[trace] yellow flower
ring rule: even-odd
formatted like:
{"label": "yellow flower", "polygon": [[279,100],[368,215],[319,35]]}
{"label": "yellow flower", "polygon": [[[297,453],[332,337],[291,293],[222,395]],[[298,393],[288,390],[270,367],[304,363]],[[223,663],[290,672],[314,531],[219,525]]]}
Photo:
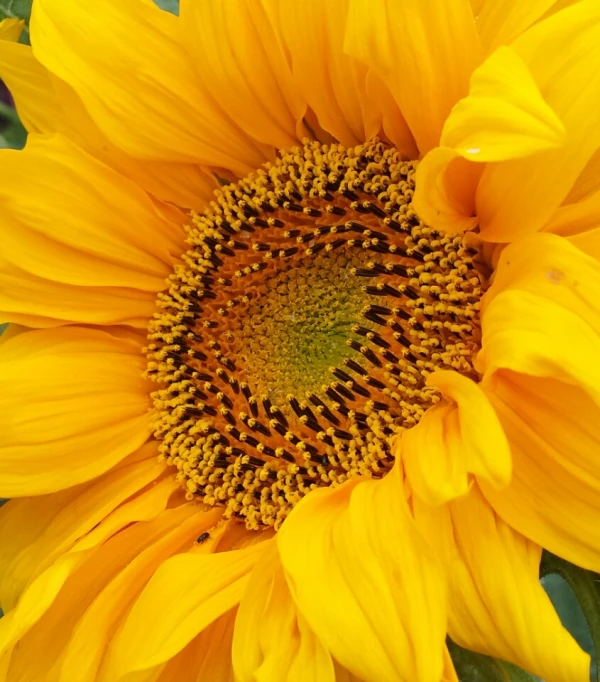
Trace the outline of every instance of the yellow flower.
{"label": "yellow flower", "polygon": [[600,364],[599,249],[600,11],[597,1],[509,0],[342,0],[298,2],[291,0],[182,1],[178,18],[143,0],[35,0],[31,29],[33,47],[0,41],[0,69],[30,135],[25,151],[0,151],[0,311],[11,324],[0,345],[0,496],[13,498],[0,512],[0,677],[7,682],[293,681],[434,682],[457,680],[444,639],[515,663],[552,682],[586,681],[590,661],[565,631],[537,579],[542,547],[586,568],[600,571]]}

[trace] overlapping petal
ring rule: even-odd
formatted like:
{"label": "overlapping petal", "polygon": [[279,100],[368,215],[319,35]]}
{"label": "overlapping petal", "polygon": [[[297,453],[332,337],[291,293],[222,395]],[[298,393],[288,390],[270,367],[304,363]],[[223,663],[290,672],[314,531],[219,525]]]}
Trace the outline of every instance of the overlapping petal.
{"label": "overlapping petal", "polygon": [[514,663],[550,682],[588,682],[590,666],[589,656],[583,652],[562,625],[550,600],[539,582],[540,547],[515,531],[496,515],[475,484],[467,496],[450,503],[447,509],[432,510],[416,504],[415,512],[418,522],[438,531],[440,537],[431,536],[444,557],[449,583],[448,632],[453,641],[464,647]]}
{"label": "overlapping petal", "polygon": [[3,436],[0,446],[0,496],[11,497],[52,492],[90,480],[103,473],[142,445],[149,435],[147,386],[142,378],[143,360],[138,342],[91,329],[69,327],[60,329],[33,331],[17,335],[0,345],[0,359],[3,369],[0,379],[0,425]]}
{"label": "overlapping petal", "polygon": [[[162,290],[175,258],[183,250],[182,215],[173,209],[163,211],[132,181],[116,172],[60,136],[32,138],[24,151],[3,150],[0,166],[0,204],[2,208],[2,242],[0,246],[0,265],[6,264],[0,275],[4,281],[2,295],[6,308],[3,314],[5,320],[34,325],[36,316],[46,318],[46,326],[68,322],[104,324],[135,323],[152,313],[156,292]],[[42,299],[40,288],[42,281],[49,281],[55,296]],[[82,303],[90,286],[90,304],[88,310]]]}
{"label": "overlapping petal", "polygon": [[502,488],[509,482],[511,471],[511,459],[508,443],[494,410],[485,394],[475,382],[457,372],[447,371],[437,371],[428,376],[427,384],[436,387],[446,400],[428,410],[417,426],[403,432],[396,451],[404,463],[411,487],[420,498],[431,504],[437,504],[465,495],[469,490],[473,475],[485,479],[495,488]]}
{"label": "overlapping petal", "polygon": [[[38,0],[33,10],[31,26],[34,54],[44,66],[75,89],[94,121],[111,140],[130,155],[146,159],[203,164],[221,167],[243,174],[261,165],[271,151],[246,135],[199,80],[180,41],[179,18],[161,10],[151,3],[137,0],[124,4],[115,0],[98,0],[93,11],[75,0]],[[94,20],[99,14],[103,17],[102,23]],[[106,44],[112,45],[110,50],[103,49]]]}
{"label": "overlapping petal", "polygon": [[467,94],[469,79],[473,70],[482,60],[483,54],[469,0],[457,0],[451,3],[441,0],[426,4],[417,0],[411,0],[399,3],[392,0],[350,0],[350,11],[345,45],[347,51],[374,70],[390,89],[415,138],[419,151],[423,154],[438,145],[443,124],[455,103]]}
{"label": "overlapping petal", "polygon": [[576,563],[597,570],[599,566],[600,516],[597,452],[599,443],[600,311],[598,304],[600,288],[600,267],[595,259],[585,254],[563,238],[549,234],[539,234],[514,242],[503,251],[483,312],[483,346],[480,355],[480,370],[483,374],[483,385],[494,406],[510,443],[513,459],[513,479],[504,491],[494,491],[482,484],[485,494],[502,516],[516,529],[539,544]]}
{"label": "overlapping petal", "polygon": [[332,659],[298,612],[293,600],[282,569],[276,543],[271,543],[255,566],[245,591],[237,616],[233,644],[233,663],[237,682],[254,682],[258,680],[286,680],[290,682],[334,682],[336,678]]}
{"label": "overlapping petal", "polygon": [[421,682],[439,682],[442,677],[445,628],[445,589],[442,567],[432,550],[419,535],[404,499],[400,467],[396,468],[381,481],[351,480],[339,488],[315,490],[295,507],[277,536],[281,559],[295,602],[310,627],[335,658],[360,679],[376,682],[406,682],[417,679]]}

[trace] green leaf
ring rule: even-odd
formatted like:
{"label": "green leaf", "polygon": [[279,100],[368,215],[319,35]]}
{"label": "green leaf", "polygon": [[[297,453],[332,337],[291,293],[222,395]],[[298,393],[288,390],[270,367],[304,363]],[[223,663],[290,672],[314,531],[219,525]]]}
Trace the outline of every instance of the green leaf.
{"label": "green leaf", "polygon": [[24,128],[18,119],[14,120],[9,120],[5,128],[0,129],[0,148],[18,149],[22,149],[26,143],[27,134]]}
{"label": "green leaf", "polygon": [[460,647],[448,639],[447,644],[460,682],[541,682],[537,677],[530,674],[513,665]]}
{"label": "green leaf", "polygon": [[26,22],[21,38],[21,42],[29,43],[29,22],[33,0],[0,0],[0,20],[7,18],[11,18],[24,19]]}
{"label": "green leaf", "polygon": [[153,0],[157,5],[163,9],[177,15],[179,14],[179,0]]}
{"label": "green leaf", "polygon": [[[600,666],[597,665],[598,655],[600,651],[600,601],[599,576],[576,566],[548,552],[544,552],[540,569],[542,579],[550,575],[558,575],[566,582],[573,592],[581,609],[591,636],[595,658],[593,669],[593,681],[600,682]],[[569,625],[563,621],[565,628]]]}

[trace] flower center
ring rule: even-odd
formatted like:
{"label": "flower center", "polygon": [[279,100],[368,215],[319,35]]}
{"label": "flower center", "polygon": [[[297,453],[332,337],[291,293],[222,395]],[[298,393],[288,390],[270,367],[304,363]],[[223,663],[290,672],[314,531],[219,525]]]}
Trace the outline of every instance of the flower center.
{"label": "flower center", "polygon": [[168,282],[169,291],[158,296],[159,311],[149,325],[148,376],[159,384],[154,399],[154,427],[162,455],[175,468],[191,499],[226,507],[226,515],[243,517],[249,528],[280,525],[294,505],[312,488],[339,484],[354,475],[381,477],[393,466],[392,443],[399,432],[416,424],[426,410],[442,398],[435,388],[426,385],[426,375],[438,369],[452,369],[474,377],[473,359],[480,346],[479,303],[486,284],[462,235],[447,237],[422,224],[411,205],[416,162],[402,160],[396,150],[376,140],[353,149],[311,142],[287,152],[249,177],[219,190],[209,209],[201,215],[193,214],[186,230],[189,249]]}

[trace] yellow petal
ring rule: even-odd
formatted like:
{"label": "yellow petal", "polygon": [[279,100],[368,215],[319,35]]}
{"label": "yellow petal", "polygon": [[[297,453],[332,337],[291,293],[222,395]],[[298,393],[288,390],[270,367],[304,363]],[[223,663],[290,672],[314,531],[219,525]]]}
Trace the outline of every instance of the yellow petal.
{"label": "yellow petal", "polygon": [[[50,565],[56,558],[70,549],[78,539],[97,525],[124,501],[160,475],[166,467],[158,463],[156,448],[146,444],[141,450],[148,455],[143,460],[119,465],[94,481],[48,495],[10,500],[0,509],[0,606],[6,612],[13,608],[26,585]],[[20,528],[16,534],[14,528]]]}
{"label": "yellow petal", "polygon": [[565,145],[567,139],[565,127],[552,109],[544,100],[528,68],[516,52],[508,47],[501,47],[473,72],[468,96],[456,104],[445,123],[442,133],[440,145],[452,148],[468,159],[479,162],[491,162],[519,158]]}
{"label": "yellow petal", "polygon": [[86,286],[85,288],[41,278],[11,264],[0,257],[0,304],[1,318],[5,321],[24,325],[33,328],[42,328],[59,326],[72,321],[88,324],[99,325],[125,324],[144,329],[156,308],[156,303],[152,296],[123,287]]}
{"label": "yellow petal", "polygon": [[[8,612],[4,618],[0,620],[0,651],[11,650],[17,643],[43,616],[53,604],[61,592],[65,583],[73,573],[113,536],[121,537],[123,529],[136,528],[135,533],[147,539],[148,535],[143,524],[141,530],[136,522],[152,520],[163,512],[173,490],[170,480],[165,480],[155,486],[151,486],[117,508],[92,531],[76,542],[71,549],[59,557],[45,570],[27,585],[14,609]],[[178,524],[182,517],[177,517]]]}
{"label": "yellow petal", "polygon": [[556,0],[530,0],[526,3],[519,0],[489,0],[483,3],[477,14],[477,28],[482,42],[487,52],[491,52],[501,45],[509,43],[541,17],[555,4]]}
{"label": "yellow petal", "polygon": [[159,666],[179,652],[201,631],[220,616],[239,603],[247,582],[250,571],[265,547],[260,543],[244,549],[206,555],[184,554],[173,557],[164,562],[154,575],[133,606],[120,630],[112,641],[101,682],[127,682],[138,679],[135,675]]}
{"label": "yellow petal", "polygon": [[[118,324],[147,316],[156,293],[164,288],[164,280],[171,271],[174,257],[183,251],[183,231],[173,218],[183,221],[183,216],[171,214],[167,220],[159,212],[159,207],[137,185],[96,160],[60,136],[50,138],[32,137],[24,151],[3,150],[0,166],[0,205],[2,209],[2,243],[0,247],[0,268],[3,262],[12,265],[4,271],[7,313],[25,313],[68,322]],[[44,306],[39,305],[40,294],[27,298],[45,280],[58,283],[52,287],[57,297],[48,297]],[[84,309],[87,286],[91,287],[90,311]],[[29,274],[34,275],[20,292],[20,281]]]}
{"label": "yellow petal", "polygon": [[214,621],[183,650],[172,659],[164,668],[156,682],[234,682],[233,669],[231,659],[231,651],[236,609],[232,609]]}
{"label": "yellow petal", "polygon": [[167,511],[145,528],[147,547],[141,551],[123,569],[98,595],[82,616],[65,650],[61,663],[61,682],[95,682],[106,649],[121,621],[126,616],[132,602],[141,592],[156,570],[171,556],[187,549],[201,533],[212,528],[222,515],[222,509],[213,509],[207,512],[191,504]]}
{"label": "yellow petal", "polygon": [[15,42],[19,39],[25,23],[22,19],[11,18],[7,18],[0,21],[0,41],[8,41]]}
{"label": "yellow petal", "polygon": [[501,255],[494,282],[485,299],[482,316],[483,339],[478,361],[478,370],[484,374],[484,382],[493,382],[493,373],[502,368],[536,376],[554,377],[567,382],[581,385],[596,401],[600,402],[600,308],[598,304],[600,292],[600,267],[597,261],[578,250],[565,239],[551,234],[539,234],[524,238],[508,246]]}
{"label": "yellow petal", "polygon": [[[115,0],[97,0],[93,12],[76,0],[38,0],[33,10],[31,28],[34,53],[44,66],[75,89],[95,122],[111,140],[129,154],[140,158],[221,166],[243,174],[263,163],[269,150],[256,144],[239,128],[200,82],[180,42],[180,19],[149,2],[134,1],[126,4]],[[95,19],[102,15],[101,23]]]}
{"label": "yellow petal", "polygon": [[503,488],[510,481],[511,467],[510,453],[507,441],[494,410],[485,394],[474,381],[453,371],[436,371],[429,375],[426,384],[437,388],[446,400],[429,410],[417,426],[402,432],[398,453],[403,460],[411,487],[423,500],[431,504],[437,504],[466,494],[469,489],[472,475],[486,479],[496,488]]}
{"label": "yellow petal", "polygon": [[576,235],[597,229],[600,224],[600,192],[596,192],[585,199],[576,203],[568,204],[559,207],[543,230],[564,236]]}
{"label": "yellow petal", "polygon": [[51,82],[47,72],[34,57],[30,46],[6,41],[0,39],[0,76],[11,92],[14,98],[18,114],[28,132],[35,132],[42,133],[53,132],[59,129],[61,118],[61,109],[54,95]]}
{"label": "yellow petal", "polygon": [[423,154],[438,145],[443,124],[455,103],[467,94],[470,75],[482,58],[482,49],[476,30],[473,14],[468,0],[459,0],[449,3],[444,0],[434,0],[426,4],[418,0],[395,1],[391,0],[351,0],[345,47],[348,52],[375,70],[392,92],[416,140],[419,150]]}
{"label": "yellow petal", "polygon": [[494,491],[482,482],[482,489],[487,499],[506,522],[536,543],[578,565],[594,571],[600,571],[600,476],[598,472],[598,453],[600,446],[600,412],[598,407],[582,389],[552,378],[539,378],[502,370],[496,374],[495,384],[489,394],[510,443],[513,461],[513,475],[510,485],[502,491]]}
{"label": "yellow petal", "polygon": [[0,378],[0,429],[3,435],[0,447],[0,496],[11,497],[52,492],[89,480],[103,473],[143,444],[148,435],[148,389],[141,377],[144,363],[138,344],[96,330],[79,328],[64,328],[23,333],[10,339],[0,347],[0,358],[3,368]]}
{"label": "yellow petal", "polygon": [[[197,517],[203,514],[194,505],[184,505],[174,509],[165,510],[151,521],[133,525],[111,538],[104,544],[88,554],[86,558],[68,578],[54,602],[39,621],[20,639],[12,655],[9,670],[9,679],[41,680],[48,674],[52,680],[57,680],[65,648],[70,646],[71,636],[77,630],[90,609],[100,612],[95,606],[108,590],[115,597],[113,604],[117,612],[125,606],[129,606],[131,600],[142,587],[162,561],[192,542],[198,524]],[[120,603],[114,589],[115,583],[120,585],[125,577],[137,572],[139,583],[133,585],[130,594],[125,594],[125,604]],[[101,623],[94,632],[100,639],[90,641],[89,652],[95,655],[97,646],[107,645],[106,638],[102,638]],[[196,523],[191,522],[195,515]]]}
{"label": "yellow petal", "polygon": [[286,680],[290,682],[334,682],[336,678],[332,658],[309,628],[297,610],[285,579],[275,543],[271,543],[257,563],[251,575],[238,611],[233,642],[233,665],[237,682],[253,682],[257,680]]}
{"label": "yellow petal", "polygon": [[515,664],[541,677],[548,682],[588,682],[590,657],[582,651],[564,627],[539,581],[540,547],[515,531],[497,516],[475,485],[468,497],[453,502],[449,505],[454,549],[446,559],[449,578],[449,635],[459,645]]}
{"label": "yellow petal", "polygon": [[475,192],[483,169],[482,165],[472,163],[461,157],[455,150],[444,147],[439,147],[429,152],[419,164],[417,168],[413,207],[421,219],[426,223],[434,226],[438,229],[452,234],[472,230],[477,226],[478,219],[475,214]]}
{"label": "yellow petal", "polygon": [[397,465],[382,481],[354,478],[336,489],[316,489],[295,507],[277,535],[277,541],[283,566],[297,607],[315,634],[338,661],[359,678],[373,682],[405,682],[412,679],[421,682],[441,682],[445,628],[445,595],[441,565],[414,525],[404,498],[400,469]]}
{"label": "yellow petal", "polygon": [[344,50],[344,41],[348,12],[349,0],[332,0],[326,3],[298,3],[291,0],[285,0],[277,9],[282,34],[289,54],[296,86],[316,116],[321,127],[345,145],[352,146],[363,142],[379,133],[382,121],[381,106],[383,97],[371,99],[367,96],[367,67]]}
{"label": "yellow petal", "polygon": [[586,0],[555,14],[531,28],[518,38],[512,46],[526,64],[533,76],[545,100],[564,124],[569,143],[559,149],[546,151],[531,157],[488,165],[480,182],[477,195],[477,211],[483,236],[490,241],[508,242],[523,234],[541,229],[565,198],[581,172],[600,145],[600,111],[597,106],[597,93],[600,88],[600,7],[595,0]]}
{"label": "yellow petal", "polygon": [[193,0],[183,0],[180,9],[181,22],[186,46],[197,69],[197,76],[215,99],[250,137],[264,144],[285,148],[298,144],[296,129],[306,110],[306,104],[294,83],[281,40],[263,3],[240,0],[224,3],[211,1],[198,3]]}

